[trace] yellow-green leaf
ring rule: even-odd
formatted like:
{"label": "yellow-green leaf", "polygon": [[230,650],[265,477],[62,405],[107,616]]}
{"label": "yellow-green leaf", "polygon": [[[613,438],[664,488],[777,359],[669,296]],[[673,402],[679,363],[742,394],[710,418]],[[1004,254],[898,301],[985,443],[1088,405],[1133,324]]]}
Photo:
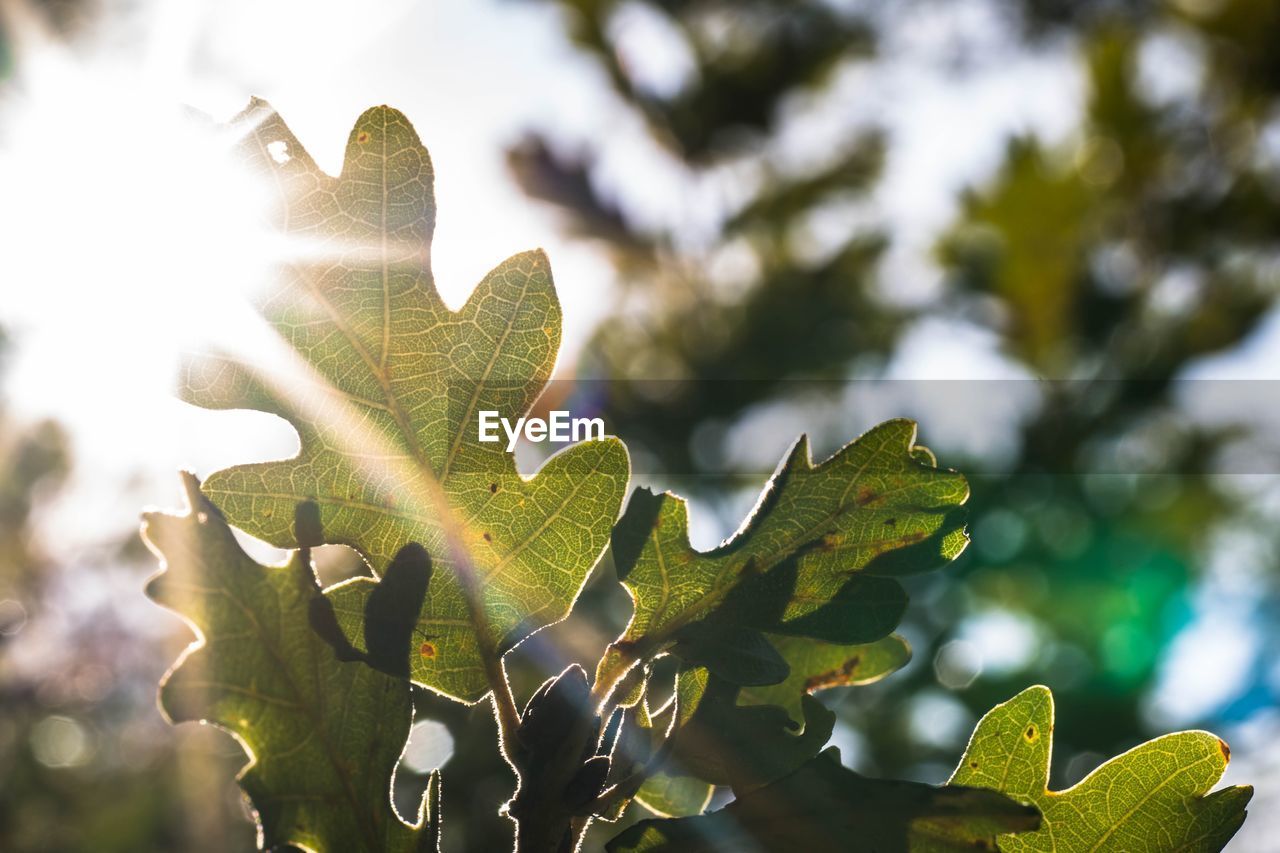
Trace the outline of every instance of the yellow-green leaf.
{"label": "yellow-green leaf", "polygon": [[915,444],[916,425],[908,420],[893,420],[877,426],[819,465],[812,464],[806,438],[799,440],[762,495],[756,510],[737,535],[709,552],[696,552],[689,542],[687,505],[676,496],[636,490],[613,534],[612,545],[619,576],[636,606],[630,625],[602,661],[598,675],[603,684],[617,678],[635,661],[667,648],[694,663],[703,662],[690,653],[697,640],[729,625],[844,644],[873,642],[885,636],[898,624],[907,598],[895,575],[936,568],[958,555],[967,543],[961,508],[970,493],[962,475],[936,467],[931,453]]}
{"label": "yellow-green leaf", "polygon": [[912,656],[907,640],[895,634],[872,643],[847,645],[835,644],[805,638],[776,636],[769,637],[790,668],[786,680],[776,684],[740,688],[737,701],[741,705],[776,705],[785,709],[794,723],[803,724],[802,696],[835,687],[862,685],[877,681],[905,666]]}
{"label": "yellow-green leaf", "polygon": [[1248,786],[1229,787],[1209,794],[1222,775],[1230,758],[1226,743],[1208,732],[1192,731],[1166,735],[1136,747],[1102,765],[1078,784],[1064,791],[1048,791],[1054,720],[1053,696],[1047,687],[1036,686],[995,707],[982,718],[949,784],[991,788],[1038,806],[1043,814],[1043,827],[1037,832],[999,839],[1001,851],[1114,851],[1126,853],[1220,851],[1243,822],[1253,789]]}
{"label": "yellow-green leaf", "polygon": [[[314,502],[324,542],[354,546],[379,574],[404,544],[417,541],[432,555],[437,570],[420,615],[410,661],[413,680],[452,697],[472,702],[488,691],[482,657],[502,654],[535,630],[564,618],[607,542],[630,475],[625,449],[616,439],[582,443],[556,455],[528,480],[519,474],[504,441],[480,442],[478,413],[489,410],[513,421],[529,412],[552,372],[560,342],[561,315],[547,260],[540,251],[516,255],[486,276],[459,311],[449,310],[435,288],[429,264],[435,209],[431,160],[407,118],[390,107],[374,107],[360,116],[348,139],[342,173],[335,179],[320,170],[273,109],[258,100],[236,121],[247,159],[275,194],[275,218],[286,256],[259,309],[279,337],[279,346],[248,354],[208,353],[191,358],[184,371],[185,398],[210,408],[252,408],[282,416],[297,430],[301,448],[293,459],[233,467],[210,475],[203,488],[234,525],[279,547],[297,547],[291,522],[298,503]],[[362,577],[328,592],[349,641],[363,651],[365,602],[375,582]]]}
{"label": "yellow-green leaf", "polygon": [[636,800],[652,812],[663,817],[682,817],[701,814],[710,801],[714,787],[709,783],[691,776],[658,773],[645,781],[635,796]]}
{"label": "yellow-green leaf", "polygon": [[[241,550],[218,510],[202,496],[194,476],[184,476],[189,508],[186,514],[147,513],[143,530],[146,540],[162,559],[165,568],[148,583],[148,595],[185,618],[199,637],[162,681],[160,704],[171,721],[205,721],[236,735],[251,757],[238,780],[253,804],[260,827],[260,844],[270,849],[287,844],[318,851],[435,851],[438,847],[438,779],[434,777],[414,828],[395,814],[391,798],[391,779],[412,724],[413,712],[409,683],[356,662],[339,662],[330,646],[312,630],[312,611],[325,603],[309,565],[297,554],[283,567],[263,567]],[[434,813],[423,816],[429,799]]]}

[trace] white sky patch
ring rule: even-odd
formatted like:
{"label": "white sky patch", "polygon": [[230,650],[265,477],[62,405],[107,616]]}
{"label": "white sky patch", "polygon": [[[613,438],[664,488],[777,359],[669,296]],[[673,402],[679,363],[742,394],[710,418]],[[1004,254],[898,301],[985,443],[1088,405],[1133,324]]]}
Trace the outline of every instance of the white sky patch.
{"label": "white sky patch", "polygon": [[1164,105],[1197,97],[1204,84],[1206,60],[1203,46],[1189,33],[1173,26],[1149,34],[1144,38],[1139,50],[1137,73],[1140,88],[1153,103]]}
{"label": "white sky patch", "polygon": [[1274,492],[1276,479],[1277,438],[1280,434],[1280,396],[1275,393],[1274,383],[1280,379],[1280,309],[1272,308],[1262,319],[1255,331],[1234,349],[1200,359],[1181,374],[1174,390],[1180,407],[1193,422],[1216,427],[1244,427],[1251,430],[1238,450],[1229,449],[1222,457],[1222,469],[1240,480],[1242,474],[1263,476],[1258,486],[1268,485]]}
{"label": "white sky patch", "polygon": [[1196,379],[1240,380],[1245,379],[1280,379],[1280,309],[1273,308],[1267,313],[1253,333],[1234,349],[1201,358],[1183,374],[1183,378]]}
{"label": "white sky patch", "polygon": [[942,749],[950,749],[962,747],[975,722],[974,717],[958,699],[940,690],[923,690],[912,699],[907,714],[907,722],[914,740]]}
{"label": "white sky patch", "polygon": [[936,678],[941,685],[951,690],[960,690],[968,687],[983,673],[984,663],[981,651],[972,643],[961,640],[951,640],[941,647],[935,657],[933,664]]}
{"label": "white sky patch", "polygon": [[441,767],[452,756],[454,749],[454,740],[447,727],[439,721],[427,719],[415,723],[411,730],[402,758],[405,765],[415,773],[424,774]]}
{"label": "white sky patch", "polygon": [[999,340],[993,332],[962,321],[929,318],[914,325],[900,340],[885,373],[888,382],[852,386],[847,409],[873,415],[880,420],[890,417],[911,417],[920,421],[924,443],[938,451],[959,451],[995,466],[1017,455],[1020,424],[1036,412],[1041,392],[1027,370],[998,351]]}
{"label": "white sky patch", "polygon": [[1040,652],[1041,638],[1035,623],[1025,615],[1002,609],[990,609],[965,619],[957,631],[957,641],[969,644],[976,651],[983,673],[998,678],[1026,669]]}
{"label": "white sky patch", "polygon": [[611,39],[617,40],[620,46],[619,59],[628,76],[641,91],[662,98],[671,98],[677,95],[697,77],[697,64],[691,48],[680,29],[666,16],[651,6],[634,2],[622,3],[607,24],[608,33]]}
{"label": "white sky patch", "polygon": [[1164,730],[1196,723],[1232,698],[1248,681],[1249,673],[1260,647],[1259,633],[1242,618],[1239,603],[1210,599],[1200,603],[1195,620],[1180,632],[1166,650],[1160,666],[1157,685],[1146,703],[1145,714],[1154,728]]}

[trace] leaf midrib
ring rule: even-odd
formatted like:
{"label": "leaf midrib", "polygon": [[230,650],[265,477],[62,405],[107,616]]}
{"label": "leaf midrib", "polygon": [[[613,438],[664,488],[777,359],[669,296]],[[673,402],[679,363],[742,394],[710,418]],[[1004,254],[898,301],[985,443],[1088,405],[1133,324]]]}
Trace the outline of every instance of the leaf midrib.
{"label": "leaf midrib", "polygon": [[[420,468],[430,473],[431,468],[406,415],[391,387],[389,378],[383,366],[389,355],[390,327],[390,300],[388,250],[386,234],[387,200],[386,135],[386,118],[384,114],[382,139],[383,155],[380,165],[382,188],[381,254],[383,299],[384,305],[382,334],[384,343],[382,361],[375,360],[316,284],[307,269],[294,263],[288,264],[302,282],[305,288],[320,305],[349,344],[365,363],[382,390],[387,408],[402,433],[406,448]],[[273,176],[283,201],[282,207],[285,220],[282,228],[286,233],[289,229],[291,207],[288,197],[280,183],[279,169],[272,169]],[[269,155],[263,143],[260,128],[254,128],[254,137],[264,158]],[[322,174],[322,178],[335,184],[340,180]]]}
{"label": "leaf midrib", "polygon": [[1153,797],[1179,777],[1197,768],[1207,761],[1212,760],[1212,756],[1206,754],[1194,762],[1180,766],[1173,772],[1164,777],[1159,783],[1142,794],[1131,808],[1117,819],[1111,822],[1107,829],[1094,845],[1090,849],[1091,853],[1100,850],[1105,842],[1121,828],[1137,811],[1148,803]]}

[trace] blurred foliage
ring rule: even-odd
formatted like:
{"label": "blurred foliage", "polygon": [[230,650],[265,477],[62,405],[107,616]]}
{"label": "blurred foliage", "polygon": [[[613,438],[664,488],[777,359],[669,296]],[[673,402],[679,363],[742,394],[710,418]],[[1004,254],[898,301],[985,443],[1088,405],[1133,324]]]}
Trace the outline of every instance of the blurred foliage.
{"label": "blurred foliage", "polygon": [[[839,705],[844,722],[868,733],[866,767],[935,777],[954,743],[911,724],[900,708],[959,707],[968,720],[1033,678],[1053,686],[1063,710],[1059,740],[1067,755],[1115,752],[1142,736],[1141,704],[1165,645],[1187,620],[1189,590],[1215,531],[1244,512],[1239,497],[1210,475],[1219,456],[1242,436],[1190,422],[1177,408],[1175,382],[1198,357],[1235,347],[1254,331],[1276,298],[1280,175],[1265,138],[1275,121],[1280,5],[1262,0],[1169,4],[1128,0],[1013,0],[992,4],[1008,25],[1009,51],[1067,43],[1078,57],[1087,92],[1077,132],[1065,143],[1013,137],[997,172],[962,196],[955,221],[937,243],[941,289],[929,304],[900,300],[876,277],[888,236],[859,214],[892,148],[874,128],[851,125],[841,148],[805,172],[790,166],[781,141],[797,100],[819,98],[837,68],[872,62],[879,29],[907,25],[929,2],[907,3],[859,17],[829,4],[751,3],[741,15],[748,22],[776,16],[829,16],[822,30],[726,25],[727,5],[709,0],[630,2],[544,0],[563,8],[573,38],[606,69],[620,99],[634,109],[691,186],[726,177],[747,191],[697,240],[628,219],[626,199],[601,189],[594,151],[560,155],[554,141],[532,133],[509,153],[513,172],[529,194],[557,206],[569,230],[608,249],[623,287],[617,311],[601,326],[579,367],[579,375],[610,380],[603,414],[650,470],[671,472],[683,492],[705,499],[751,473],[720,468],[723,455],[695,453],[700,428],[742,423],[763,403],[789,400],[794,378],[874,376],[904,335],[929,318],[956,319],[994,333],[1002,354],[1027,375],[1061,381],[1036,383],[1036,408],[1014,431],[1012,454],[997,464],[959,454],[924,432],[943,460],[971,475],[975,546],[950,577],[968,577],[963,589],[944,579],[917,583],[907,624],[919,664]],[[948,643],[992,614],[1025,628],[1026,659],[971,680],[948,675]],[[630,66],[627,26],[639,7],[693,63],[674,93],[643,89],[644,71]],[[723,78],[755,51],[769,68],[783,40],[805,37],[813,58],[750,88],[727,87]],[[1175,42],[1194,84],[1170,95],[1149,87],[1142,66],[1159,40]],[[810,231],[816,216],[846,223],[815,257]],[[749,98],[702,110],[698,127],[690,128],[687,104]],[[974,394],[1007,392],[996,382]],[[708,30],[724,41],[707,50]]]}
{"label": "blurred foliage", "polygon": [[615,88],[639,109],[657,138],[679,156],[697,164],[705,164],[724,154],[752,144],[758,135],[769,132],[775,124],[775,109],[781,95],[820,84],[838,62],[853,55],[865,55],[871,47],[871,30],[861,18],[840,13],[829,4],[810,0],[783,3],[778,0],[665,0],[645,5],[676,27],[697,69],[697,83],[665,96],[649,90],[635,79],[612,31],[616,15],[625,4],[610,0],[565,0],[562,4],[570,11],[569,32],[574,41],[600,58]]}
{"label": "blurred foliage", "polygon": [[[34,538],[31,529],[33,506],[40,492],[56,489],[67,476],[69,461],[65,436],[56,423],[48,421],[27,425],[12,422],[0,408],[0,595],[19,604],[35,592],[48,562]],[[0,622],[0,638],[16,632],[17,622]],[[0,330],[0,371],[4,366],[4,357],[9,347],[7,339]],[[13,619],[18,619],[18,611],[13,609]]]}
{"label": "blurred foliage", "polygon": [[[252,848],[255,834],[231,777],[242,760],[242,751],[209,728],[177,733],[165,724],[156,707],[155,686],[165,663],[186,644],[177,621],[156,623],[154,607],[132,608],[133,597],[119,591],[137,589],[154,564],[131,528],[72,561],[52,554],[39,530],[41,517],[75,473],[68,436],[56,421],[28,422],[10,413],[0,398],[0,851],[132,853],[145,850],[221,851]],[[0,88],[7,83],[19,56],[6,25],[33,24],[52,37],[67,38],[94,21],[99,8],[95,0],[36,0],[0,10]],[[0,374],[4,371],[12,341],[0,329]],[[142,609],[156,630],[140,632],[133,610]]]}
{"label": "blurred foliage", "polygon": [[[886,350],[900,316],[871,290],[871,276],[885,243],[878,228],[856,229],[836,245],[814,252],[807,218],[829,205],[860,203],[880,172],[885,142],[873,129],[853,135],[844,146],[799,172],[766,155],[769,141],[778,132],[780,107],[787,98],[820,91],[841,65],[868,57],[872,34],[868,22],[819,2],[667,2],[639,5],[667,22],[673,37],[695,65],[691,80],[664,97],[636,82],[618,42],[625,29],[614,25],[625,4],[606,0],[565,1],[571,35],[602,62],[620,95],[637,109],[658,144],[669,153],[693,185],[705,175],[728,168],[759,190],[732,212],[706,244],[694,245],[677,229],[650,231],[632,225],[591,180],[591,157],[565,158],[549,140],[532,133],[508,153],[514,176],[530,194],[560,206],[570,230],[608,246],[623,284],[636,294],[597,332],[586,373],[611,380],[609,414],[645,445],[659,448],[665,465],[673,471],[692,471],[685,438],[707,417],[735,415],[792,376],[841,375],[850,358]],[[758,388],[736,382],[666,385],[655,395],[654,380],[755,379]]]}
{"label": "blurred foliage", "polygon": [[[1235,347],[1255,329],[1277,295],[1275,220],[1280,211],[1274,164],[1266,163],[1258,120],[1260,104],[1280,94],[1255,71],[1271,60],[1254,34],[1223,46],[1224,21],[1246,17],[1280,37],[1280,17],[1262,10],[1272,4],[1236,0],[1206,18],[1115,19],[1078,32],[1089,89],[1078,142],[1054,151],[1034,138],[1012,139],[1002,168],[988,186],[965,195],[958,224],[940,242],[949,310],[988,315],[1005,351],[1036,375],[1075,380],[1047,385],[1039,411],[1021,427],[1019,454],[1004,477],[973,478],[976,518],[1012,519],[1014,548],[995,543],[968,563],[980,602],[1030,616],[1047,633],[1046,652],[1032,665],[1035,676],[1052,684],[1060,673],[1059,701],[1072,709],[1059,736],[1074,748],[1098,751],[1130,743],[1142,729],[1138,702],[1165,645],[1181,625],[1187,588],[1215,530],[1246,510],[1213,472],[1220,452],[1236,438],[1229,430],[1197,426],[1178,413],[1174,382],[1196,357]],[[1154,32],[1176,25],[1182,37],[1204,44],[1202,84],[1193,94],[1160,103],[1140,85],[1140,54]],[[1008,679],[982,679],[964,697],[973,709],[1016,687],[1020,673]],[[1054,667],[1083,650],[1088,667]]]}
{"label": "blurred foliage", "polygon": [[[164,849],[216,851],[252,843],[252,827],[242,819],[238,793],[229,782],[239,750],[210,737],[210,730],[171,735],[155,708],[154,683],[162,668],[151,642],[142,641],[116,610],[93,603],[95,588],[115,581],[101,575],[103,566],[66,565],[47,552],[36,525],[40,509],[52,500],[73,471],[64,430],[52,422],[28,423],[9,415],[0,404],[0,849],[10,851],[129,851]],[[144,570],[139,549],[113,542],[104,546],[104,563],[131,566],[136,581]],[[0,367],[8,346],[0,336]]]}

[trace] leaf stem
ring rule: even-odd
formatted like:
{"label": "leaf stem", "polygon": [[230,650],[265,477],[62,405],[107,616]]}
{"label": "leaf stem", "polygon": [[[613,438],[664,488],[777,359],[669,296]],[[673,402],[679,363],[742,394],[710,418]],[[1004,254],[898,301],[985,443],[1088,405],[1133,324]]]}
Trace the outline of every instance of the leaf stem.
{"label": "leaf stem", "polygon": [[520,717],[501,659],[491,652],[487,651],[481,654],[489,683],[500,734],[500,747],[508,761],[513,763],[509,745],[514,745],[518,736]]}
{"label": "leaf stem", "polygon": [[636,646],[630,645],[624,646],[616,641],[609,646],[597,667],[595,680],[591,692],[591,704],[603,718],[608,716],[605,704],[610,700],[617,685],[633,666],[644,663],[644,654]]}

